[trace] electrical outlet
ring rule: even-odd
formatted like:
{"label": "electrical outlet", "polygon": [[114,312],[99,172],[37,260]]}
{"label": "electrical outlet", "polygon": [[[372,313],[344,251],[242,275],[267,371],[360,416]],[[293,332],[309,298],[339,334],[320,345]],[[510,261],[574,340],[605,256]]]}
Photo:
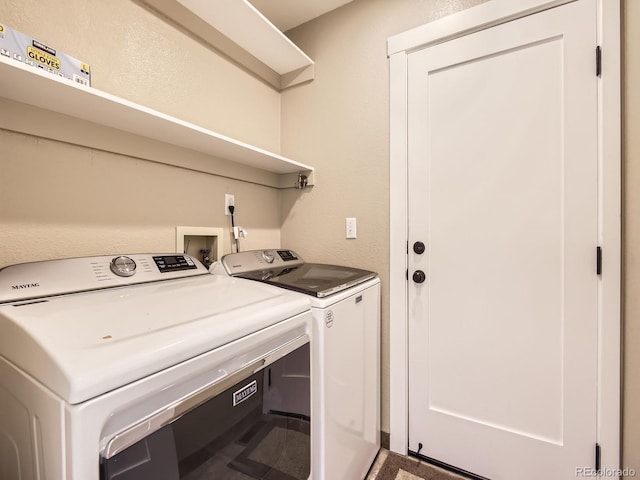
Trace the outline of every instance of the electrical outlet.
{"label": "electrical outlet", "polygon": [[229,210],[229,206],[235,206],[235,199],[233,194],[225,194],[225,203],[224,207],[225,215],[231,215],[231,213]]}

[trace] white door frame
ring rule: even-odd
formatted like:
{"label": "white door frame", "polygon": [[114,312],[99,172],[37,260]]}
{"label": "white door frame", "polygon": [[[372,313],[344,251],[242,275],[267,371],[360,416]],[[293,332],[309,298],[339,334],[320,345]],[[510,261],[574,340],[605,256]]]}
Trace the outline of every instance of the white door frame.
{"label": "white door frame", "polygon": [[[493,0],[389,38],[387,44],[390,67],[390,385],[390,450],[406,455],[408,448],[408,356],[407,259],[408,237],[407,196],[407,56],[413,51],[576,0]],[[602,74],[598,81],[598,237],[602,252],[602,274],[598,282],[598,359],[597,442],[602,447],[601,468],[620,469],[621,393],[621,174],[621,65],[620,55],[621,13],[620,0],[598,0],[597,44],[602,48]],[[595,72],[595,48],[594,44],[594,76]]]}

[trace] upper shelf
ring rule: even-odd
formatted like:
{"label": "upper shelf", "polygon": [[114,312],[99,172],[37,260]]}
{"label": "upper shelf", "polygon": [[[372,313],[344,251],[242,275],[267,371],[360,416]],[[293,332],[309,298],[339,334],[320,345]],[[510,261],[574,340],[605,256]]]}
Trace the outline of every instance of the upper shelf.
{"label": "upper shelf", "polygon": [[204,40],[218,50],[279,90],[305,81],[312,80],[314,75],[314,62],[253,6],[246,0],[141,0],[153,9]]}
{"label": "upper shelf", "polygon": [[[195,151],[210,156],[282,175],[303,172],[307,174],[313,171],[312,167],[181,120],[90,87],[84,86],[0,55],[0,97],[95,124],[130,133],[155,141]],[[1,126],[12,129],[6,114]]]}

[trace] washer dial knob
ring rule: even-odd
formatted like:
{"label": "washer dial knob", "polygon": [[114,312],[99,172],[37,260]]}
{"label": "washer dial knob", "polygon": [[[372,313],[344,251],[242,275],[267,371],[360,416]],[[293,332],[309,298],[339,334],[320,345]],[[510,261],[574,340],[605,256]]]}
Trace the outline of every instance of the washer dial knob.
{"label": "washer dial knob", "polygon": [[115,274],[121,277],[129,277],[135,274],[136,270],[136,264],[134,260],[127,256],[119,256],[112,259],[110,266],[111,271]]}
{"label": "washer dial knob", "polygon": [[273,252],[266,250],[262,252],[262,257],[266,262],[270,264],[274,262],[275,257],[273,253]]}

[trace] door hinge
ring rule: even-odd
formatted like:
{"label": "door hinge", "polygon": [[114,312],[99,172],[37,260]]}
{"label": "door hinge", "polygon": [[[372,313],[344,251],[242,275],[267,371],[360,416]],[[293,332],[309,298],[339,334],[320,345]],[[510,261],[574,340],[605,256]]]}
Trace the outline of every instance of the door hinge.
{"label": "door hinge", "polygon": [[600,276],[602,273],[602,249],[599,245],[596,250],[596,274]]}
{"label": "door hinge", "polygon": [[408,268],[406,271],[406,279],[408,282]]}
{"label": "door hinge", "polygon": [[600,445],[596,443],[595,448],[595,470],[598,471],[601,469],[601,449]]}
{"label": "door hinge", "polygon": [[602,72],[602,50],[600,46],[596,46],[596,74],[599,78],[600,77]]}

